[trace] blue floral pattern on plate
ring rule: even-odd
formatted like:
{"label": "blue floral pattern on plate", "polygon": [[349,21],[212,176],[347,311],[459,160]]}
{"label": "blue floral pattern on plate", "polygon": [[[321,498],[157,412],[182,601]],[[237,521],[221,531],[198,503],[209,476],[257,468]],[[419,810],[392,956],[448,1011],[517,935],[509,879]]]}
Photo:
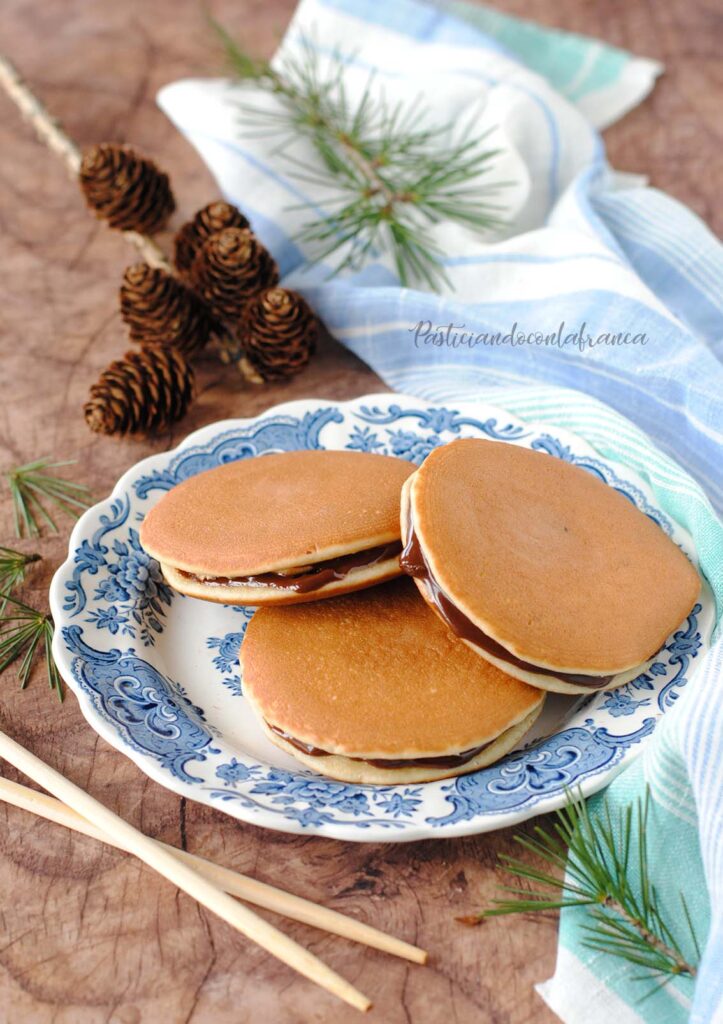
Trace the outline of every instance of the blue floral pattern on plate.
{"label": "blue floral pattern on plate", "polygon": [[580,466],[619,490],[694,556],[687,534],[658,509],[646,484],[631,471],[600,458],[594,450],[569,432],[523,423],[499,409],[464,402],[448,409],[397,396],[381,395],[341,404],[305,400],[278,407],[251,421],[229,421],[199,430],[174,451],[154,456],[128,471],[111,496],[82,517],[71,537],[69,556],[52,583],[51,604],[58,627],[54,647],[59,666],[92,726],[154,779],[181,794],[216,806],[237,818],[278,829],[357,839],[412,839],[473,833],[507,825],[561,804],[570,786],[593,792],[636,753],[687,682],[693,664],[710,640],[713,606],[708,592],[645,672],[616,691],[595,695],[544,734],[489,768],[458,778],[426,785],[373,787],[336,782],[302,769],[264,739],[244,699],[237,653],[253,610],[214,605],[174,595],[163,579],[157,562],[140,547],[137,528],[150,507],[170,488],[200,471],[239,459],[302,448],[340,448],[391,455],[419,463],[436,447],[457,437],[481,437],[526,446]]}
{"label": "blue floral pattern on plate", "polygon": [[74,569],[72,579],[67,581],[63,610],[74,618],[86,610],[88,598],[83,580],[84,576],[100,576],[93,593],[94,606],[85,616],[84,621],[112,634],[135,639],[137,634],[145,647],[155,644],[155,635],[163,631],[162,619],[172,599],[172,590],[164,581],[158,562],[146,553],[140,545],[138,531],[130,526],[123,537],[116,536],[112,543],[106,543],[106,538],[124,527],[129,517],[130,501],[127,497],[110,505],[110,515],[100,515],[100,526],[89,538],[85,538],[73,555]]}
{"label": "blue floral pattern on plate", "polygon": [[221,675],[223,684],[234,696],[242,696],[242,690],[239,666],[239,652],[246,625],[255,609],[249,608],[243,608],[246,617],[241,631],[231,631],[222,636],[212,636],[207,638],[206,645],[211,651],[217,652],[212,659],[213,666]]}

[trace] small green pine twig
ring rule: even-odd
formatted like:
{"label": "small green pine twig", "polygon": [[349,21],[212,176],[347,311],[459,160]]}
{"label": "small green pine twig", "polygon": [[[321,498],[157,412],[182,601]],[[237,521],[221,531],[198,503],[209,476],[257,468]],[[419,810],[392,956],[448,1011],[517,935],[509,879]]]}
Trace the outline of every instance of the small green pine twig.
{"label": "small green pine twig", "polygon": [[[515,897],[495,900],[491,908],[474,917],[465,918],[464,923],[475,923],[492,916],[585,906],[590,907],[589,922],[583,927],[584,945],[593,950],[617,956],[644,969],[640,979],[654,977],[662,984],[677,976],[696,977],[696,965],[687,959],[670,924],[664,920],[658,908],[655,888],[650,880],[646,834],[649,811],[649,792],[644,798],[624,809],[614,819],[606,802],[599,820],[593,823],[583,797],[570,798],[567,806],[558,812],[551,833],[536,825],[531,836],[516,835],[514,839],[524,849],[558,871],[558,875],[531,866],[524,861],[504,855],[499,857],[508,874],[532,884],[532,889],[516,886],[502,886],[503,891]],[[687,905],[681,892],[682,917],[698,960],[700,952]],[[639,889],[634,890],[628,880],[628,871],[634,860],[640,879]]]}
{"label": "small green pine twig", "polygon": [[54,506],[75,518],[90,505],[90,494],[85,486],[60,477],[49,471],[72,464],[75,460],[53,461],[49,458],[43,458],[4,473],[12,496],[15,529],[17,537],[40,535],[41,523],[45,523],[51,531],[57,532],[58,528],[47,507]]}
{"label": "small green pine twig", "polygon": [[4,613],[6,598],[13,590],[17,586],[23,582],[27,565],[39,561],[41,557],[38,553],[26,554],[0,545],[0,617]]}
{"label": "small green pine twig", "polygon": [[[510,182],[479,183],[499,151],[485,147],[486,134],[475,131],[477,112],[465,123],[430,124],[427,109],[421,99],[407,103],[389,101],[371,74],[359,100],[349,98],[344,73],[352,55],[336,51],[323,67],[311,38],[301,38],[298,55],[285,55],[279,68],[253,59],[238,46],[222,26],[210,19],[235,76],[242,81],[250,81],[280,99],[279,109],[262,108],[245,101],[239,105],[247,130],[259,137],[279,137],[275,153],[288,162],[294,177],[323,191],[318,204],[327,210],[303,226],[298,239],[315,245],[315,263],[331,258],[345,247],[332,272],[360,268],[368,257],[378,252],[389,252],[403,286],[418,282],[433,288],[449,283],[440,250],[429,232],[434,225],[446,219],[480,232],[501,226],[500,206],[491,199]],[[318,163],[305,162],[288,155],[288,143],[300,136],[307,138],[316,152]]]}
{"label": "small green pine twig", "polygon": [[5,611],[0,623],[0,675],[4,672],[9,666],[19,660],[18,677],[23,690],[28,684],[35,657],[40,651],[44,652],[49,688],[54,690],[61,702],[64,696],[62,682],[56,665],[52,656],[52,644],[54,632],[54,624],[50,614],[38,611],[8,595],[4,595]]}

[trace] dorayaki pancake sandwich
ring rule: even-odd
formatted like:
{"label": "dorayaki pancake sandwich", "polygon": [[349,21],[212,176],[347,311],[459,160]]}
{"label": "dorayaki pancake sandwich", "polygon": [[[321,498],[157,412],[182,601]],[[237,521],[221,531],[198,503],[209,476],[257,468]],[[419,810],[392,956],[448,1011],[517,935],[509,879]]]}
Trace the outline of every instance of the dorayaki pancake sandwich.
{"label": "dorayaki pancake sandwich", "polygon": [[350,451],[305,450],[251,457],[200,473],[171,489],[147,515],[140,529],[140,544],[158,561],[169,584],[184,595],[237,605],[288,604],[316,600],[370,586],[399,575],[400,532],[399,511],[401,487],[414,468],[402,459]]}
{"label": "dorayaki pancake sandwich", "polygon": [[403,569],[414,578],[423,597],[452,631],[482,657],[517,678],[544,689],[568,694],[614,688],[637,676],[694,607],[701,581],[685,555],[652,520],[637,509],[626,497],[585,470],[550,455],[502,442],[460,439],[434,451],[404,485],[400,523],[405,547],[401,561]]}
{"label": "dorayaki pancake sandwich", "polygon": [[518,744],[540,712],[545,694],[505,674],[454,639],[443,623],[429,610],[410,581],[402,578],[375,589],[327,601],[290,608],[262,608],[251,618],[240,651],[244,691],[271,741],[308,767],[333,778],[351,782],[381,784],[425,782],[469,772],[496,761]]}

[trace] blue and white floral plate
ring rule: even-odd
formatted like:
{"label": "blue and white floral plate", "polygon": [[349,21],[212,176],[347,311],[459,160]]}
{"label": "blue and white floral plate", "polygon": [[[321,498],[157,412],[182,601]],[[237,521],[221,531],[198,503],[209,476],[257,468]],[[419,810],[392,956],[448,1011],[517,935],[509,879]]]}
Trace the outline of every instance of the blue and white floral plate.
{"label": "blue and white floral plate", "polygon": [[77,696],[84,716],[99,735],[133,760],[150,777],[178,794],[212,805],[241,820],[284,831],[367,841],[403,841],[470,834],[503,827],[561,806],[567,788],[580,786],[587,795],[604,786],[641,748],[686,683],[709,641],[713,623],[713,602],[707,590],[685,624],[673,634],[649,670],[619,690],[576,700],[552,695],[525,746],[491,767],[454,779],[426,784],[376,787],[336,783],[303,768],[266,741],[243,696],[237,653],[251,610],[216,605],[174,594],[163,580],[157,563],[140,548],[137,528],[148,510],[175,484],[214,465],[275,451],[324,448],[376,451],[419,462],[436,446],[459,437],[484,437],[533,448],[580,465],[626,495],[695,558],[690,536],[655,507],[650,490],[632,471],[601,459],[587,444],[566,431],[526,424],[501,410],[484,405],[459,403],[455,408],[435,408],[422,401],[384,393],[342,404],[307,399],[279,406],[254,419],[222,421],[195,432],[176,449],[144,459],[121,478],[111,496],[84,514],[72,532],[68,558],[58,571],[51,586],[51,605],[56,624],[54,654],[62,675]]}

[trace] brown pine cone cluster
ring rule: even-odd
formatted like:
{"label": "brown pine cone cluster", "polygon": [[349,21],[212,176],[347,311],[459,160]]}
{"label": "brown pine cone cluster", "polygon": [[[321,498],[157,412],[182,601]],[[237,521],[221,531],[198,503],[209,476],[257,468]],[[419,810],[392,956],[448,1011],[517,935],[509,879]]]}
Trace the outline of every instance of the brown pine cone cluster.
{"label": "brown pine cone cluster", "polygon": [[194,378],[192,369],[181,354],[174,349],[154,346],[126,353],[123,358],[112,363],[93,386],[84,409],[85,420],[92,431],[109,435],[133,433],[152,434],[165,430],[184,415],[193,397]]}
{"label": "brown pine cone cluster", "polygon": [[238,361],[249,378],[258,382],[295,375],[307,364],[315,348],[319,322],[299,294],[277,287],[279,279],[278,267],[269,253],[252,232],[246,219],[235,207],[223,202],[216,202],[205,207],[177,233],[175,247],[175,265],[185,275],[190,285],[210,308],[214,317],[225,324],[229,334],[221,353],[225,361]]}
{"label": "brown pine cone cluster", "polygon": [[173,347],[192,357],[202,350],[208,341],[213,329],[213,321],[208,309],[193,291],[176,278],[162,270],[141,262],[127,268],[120,290],[120,309],[122,318],[128,326],[131,340],[142,345],[157,345]]}
{"label": "brown pine cone cluster", "polygon": [[198,251],[191,267],[190,280],[193,287],[220,319],[233,321],[241,316],[247,302],[262,289],[275,285],[279,281],[278,267],[268,251],[248,228],[227,228],[207,239]]}
{"label": "brown pine cone cluster", "polygon": [[318,336],[318,320],[304,299],[296,292],[279,287],[272,287],[264,290],[250,300],[245,309],[240,335],[246,360],[257,378],[262,381],[277,380],[297,374],[306,366],[315,350]]}
{"label": "brown pine cone cluster", "polygon": [[113,228],[145,234],[152,234],[162,229],[175,209],[175,202],[167,175],[160,170],[152,160],[142,157],[127,146],[106,143],[94,146],[83,155],[79,174],[80,186],[90,207]]}
{"label": "brown pine cone cluster", "polygon": [[199,210],[192,220],[183,225],[176,235],[174,243],[174,262],[177,269],[181,274],[188,274],[190,270],[197,252],[206,240],[227,228],[249,228],[249,220],[234,206],[222,201],[216,201]]}
{"label": "brown pine cone cluster", "polygon": [[[186,359],[198,355],[213,334],[227,329],[226,360],[238,361],[242,349],[241,364],[250,379],[260,382],[296,375],[308,362],[315,348],[319,324],[305,301],[297,293],[278,287],[279,273],[275,261],[251,230],[247,218],[231,204],[219,201],[207,205],[177,232],[174,245],[174,263],[181,278],[141,261],[127,268],[120,290],[120,310],[132,340],[142,346],[109,365],[92,388],[83,413],[91,430],[102,434],[155,433],[166,429],[185,414],[194,394],[194,373]],[[125,146],[104,144],[93,147],[83,157],[78,179],[89,206],[114,228],[149,235],[163,228],[176,206],[167,177],[154,163]]]}

